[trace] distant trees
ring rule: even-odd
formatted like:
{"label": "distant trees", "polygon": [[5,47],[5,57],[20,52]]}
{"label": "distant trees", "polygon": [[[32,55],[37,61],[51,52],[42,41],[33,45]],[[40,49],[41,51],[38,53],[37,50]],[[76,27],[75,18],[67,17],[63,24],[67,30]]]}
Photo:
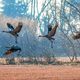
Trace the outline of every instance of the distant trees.
{"label": "distant trees", "polygon": [[[62,53],[62,54],[59,54],[63,56],[63,52],[66,54],[68,53],[68,56],[71,61],[75,59],[77,59],[77,57],[80,53],[79,49],[80,47],[80,41],[78,40],[74,41],[72,38],[72,34],[73,36],[75,31],[76,32],[80,30],[78,29],[80,25],[80,24],[76,22],[80,22],[80,2],[79,0],[75,1],[77,0],[60,0],[60,2],[59,2],[56,0],[43,0],[43,2],[41,6],[41,8],[39,11],[39,5],[38,0],[26,0],[26,3],[21,1],[22,0],[18,0],[16,4],[15,0],[4,0],[4,4],[3,9],[4,9],[3,13],[8,16],[17,17],[24,17],[32,19],[30,20],[35,20],[37,21],[39,25],[35,26],[36,27],[40,27],[40,30],[42,34],[47,34],[47,25],[50,24],[55,25],[53,24],[57,21],[56,20],[60,23],[59,26],[60,26],[58,30],[56,35],[59,37],[56,37],[55,43],[53,49],[50,48],[49,42],[45,39],[40,39],[40,40],[36,38],[37,36],[32,33],[32,31],[29,31],[29,30],[27,27],[25,31],[24,42],[21,43],[23,44],[23,43],[27,46],[24,47],[28,48],[22,52],[27,53],[24,55],[27,55],[29,54],[30,58],[31,56],[32,55],[39,55],[37,54],[40,50],[41,54],[45,54],[45,52],[48,53],[46,54],[49,59],[51,57],[49,57],[51,53],[57,55],[59,55],[55,53],[59,53],[57,52]],[[66,50],[66,52],[63,51],[63,48],[62,42],[64,43],[66,42],[65,46],[64,46]],[[50,50],[47,52],[45,51],[47,50]],[[34,32],[35,30],[33,29]],[[27,26],[29,26],[28,24]],[[72,55],[72,59],[71,57]],[[46,50],[45,49],[46,47]],[[35,49],[37,50],[34,50]],[[30,54],[31,53],[33,54]]]}
{"label": "distant trees", "polygon": [[4,0],[4,5],[3,10],[5,11],[2,13],[8,16],[15,17],[22,17],[27,15],[28,8],[28,4],[26,3],[27,4],[23,3],[21,2],[23,1],[18,1],[18,3],[15,2],[15,0]]}
{"label": "distant trees", "polygon": [[[69,51],[69,49],[73,52],[69,53],[69,55],[68,56],[71,62],[72,61],[77,60],[77,57],[80,52],[78,51],[76,45],[79,45],[80,43],[77,39],[75,44],[75,42],[72,38],[72,34],[73,36],[75,31],[76,33],[78,29],[77,28],[76,22],[77,23],[76,21],[78,21],[80,17],[79,11],[76,5],[75,6],[75,1],[70,1],[64,0],[64,4],[61,5],[61,15],[60,19],[61,25],[61,31],[65,36],[68,41],[71,45],[70,46],[67,44],[65,45],[70,47],[67,47]],[[72,60],[70,57],[71,53],[72,55]]]}

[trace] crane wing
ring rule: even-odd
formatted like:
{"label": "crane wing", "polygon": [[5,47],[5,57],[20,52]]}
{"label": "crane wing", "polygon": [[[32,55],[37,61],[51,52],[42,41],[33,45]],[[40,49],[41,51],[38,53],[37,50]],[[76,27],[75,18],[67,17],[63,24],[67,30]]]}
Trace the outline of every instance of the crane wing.
{"label": "crane wing", "polygon": [[22,27],[23,26],[17,26],[14,30],[13,32],[15,33],[19,33],[21,31]]}
{"label": "crane wing", "polygon": [[48,34],[52,29],[52,25],[49,24],[48,27]]}
{"label": "crane wing", "polygon": [[14,30],[14,27],[9,23],[7,23],[7,25],[10,30]]}
{"label": "crane wing", "polygon": [[58,25],[56,24],[54,28],[49,32],[48,36],[51,37],[55,35],[56,33],[56,32]]}
{"label": "crane wing", "polygon": [[8,55],[12,53],[12,51],[10,49],[6,51],[5,54],[6,55]]}
{"label": "crane wing", "polygon": [[18,23],[18,25],[14,30],[13,32],[15,33],[19,33],[21,31],[22,27],[22,23]]}

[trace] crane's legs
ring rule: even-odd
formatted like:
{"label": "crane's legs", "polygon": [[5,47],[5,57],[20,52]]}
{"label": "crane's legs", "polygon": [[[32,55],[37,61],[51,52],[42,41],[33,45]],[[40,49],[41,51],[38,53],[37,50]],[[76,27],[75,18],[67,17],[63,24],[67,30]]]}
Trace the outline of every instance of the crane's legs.
{"label": "crane's legs", "polygon": [[15,37],[15,42],[17,45],[17,37]]}
{"label": "crane's legs", "polygon": [[49,40],[51,41],[51,48],[53,48],[53,40]]}
{"label": "crane's legs", "polygon": [[56,39],[52,38],[51,38],[50,42],[51,40],[51,48],[53,48],[53,41]]}

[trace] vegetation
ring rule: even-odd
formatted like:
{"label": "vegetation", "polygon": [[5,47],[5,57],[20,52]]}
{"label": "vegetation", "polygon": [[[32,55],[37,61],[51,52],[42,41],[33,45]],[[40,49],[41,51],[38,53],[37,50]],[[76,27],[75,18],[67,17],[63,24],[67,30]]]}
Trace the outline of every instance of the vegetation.
{"label": "vegetation", "polygon": [[[74,62],[76,60],[77,62],[77,56],[79,56],[80,54],[80,41],[78,40],[73,40],[72,37],[73,36],[75,32],[80,32],[79,28],[80,24],[80,1],[72,0],[60,0],[59,4],[57,0],[43,0],[42,5],[43,6],[39,7],[39,0],[29,0],[25,2],[24,0],[23,1],[19,1],[19,0],[15,2],[15,0],[14,1],[8,0],[4,0],[3,13],[5,15],[9,17],[13,17],[14,19],[19,17],[20,18],[21,16],[23,22],[27,20],[23,20],[26,19],[27,19],[31,21],[35,21],[35,23],[39,23],[34,26],[32,23],[28,25],[27,26],[26,24],[27,28],[24,28],[23,32],[22,30],[22,36],[24,37],[20,37],[19,42],[21,43],[18,45],[22,46],[22,50],[21,57],[25,57],[24,56],[32,58],[35,57],[35,59],[30,63],[34,63],[38,64],[38,60],[37,62],[36,57],[40,57],[40,54],[43,57],[47,56],[46,57],[47,63],[45,64],[50,64],[48,63],[54,64],[55,60],[53,61],[51,61],[52,56],[56,56],[52,58],[56,59],[54,58],[57,56],[68,56],[70,60],[70,62]],[[55,25],[56,21],[59,23],[59,27],[57,31],[56,38],[56,39],[53,44],[53,48],[50,47],[50,44],[47,39],[40,39],[39,40],[38,35],[43,34],[41,35],[47,34],[48,30],[47,29],[48,24]],[[6,37],[6,41],[8,43],[4,43],[4,45],[1,43],[2,41],[5,42],[4,40],[0,41],[0,45],[2,46],[2,45],[5,46],[7,44],[12,44],[14,43],[8,41]],[[3,51],[1,46],[2,54],[4,50]],[[4,35],[0,36],[3,38]],[[28,23],[30,22],[26,22],[24,23]],[[30,25],[33,27],[29,27]]]}

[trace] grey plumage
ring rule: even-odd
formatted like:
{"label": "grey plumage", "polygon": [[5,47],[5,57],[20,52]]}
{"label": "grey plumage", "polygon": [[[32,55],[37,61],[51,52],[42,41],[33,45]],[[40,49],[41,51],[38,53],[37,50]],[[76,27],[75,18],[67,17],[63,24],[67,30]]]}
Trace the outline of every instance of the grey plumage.
{"label": "grey plumage", "polygon": [[55,36],[58,25],[58,23],[56,23],[56,25],[50,30],[52,31],[48,31],[50,32],[46,35],[41,35],[38,37],[45,37],[49,39],[47,40],[50,40],[52,45],[54,39],[55,41],[55,38],[52,38]]}
{"label": "grey plumage", "polygon": [[10,23],[7,23],[7,25],[10,30],[11,31],[2,31],[8,33],[9,33],[15,37],[16,41],[15,41],[17,44],[17,38],[19,35],[18,34],[21,30],[23,25],[22,21],[21,23],[20,21],[15,29],[14,28]]}

